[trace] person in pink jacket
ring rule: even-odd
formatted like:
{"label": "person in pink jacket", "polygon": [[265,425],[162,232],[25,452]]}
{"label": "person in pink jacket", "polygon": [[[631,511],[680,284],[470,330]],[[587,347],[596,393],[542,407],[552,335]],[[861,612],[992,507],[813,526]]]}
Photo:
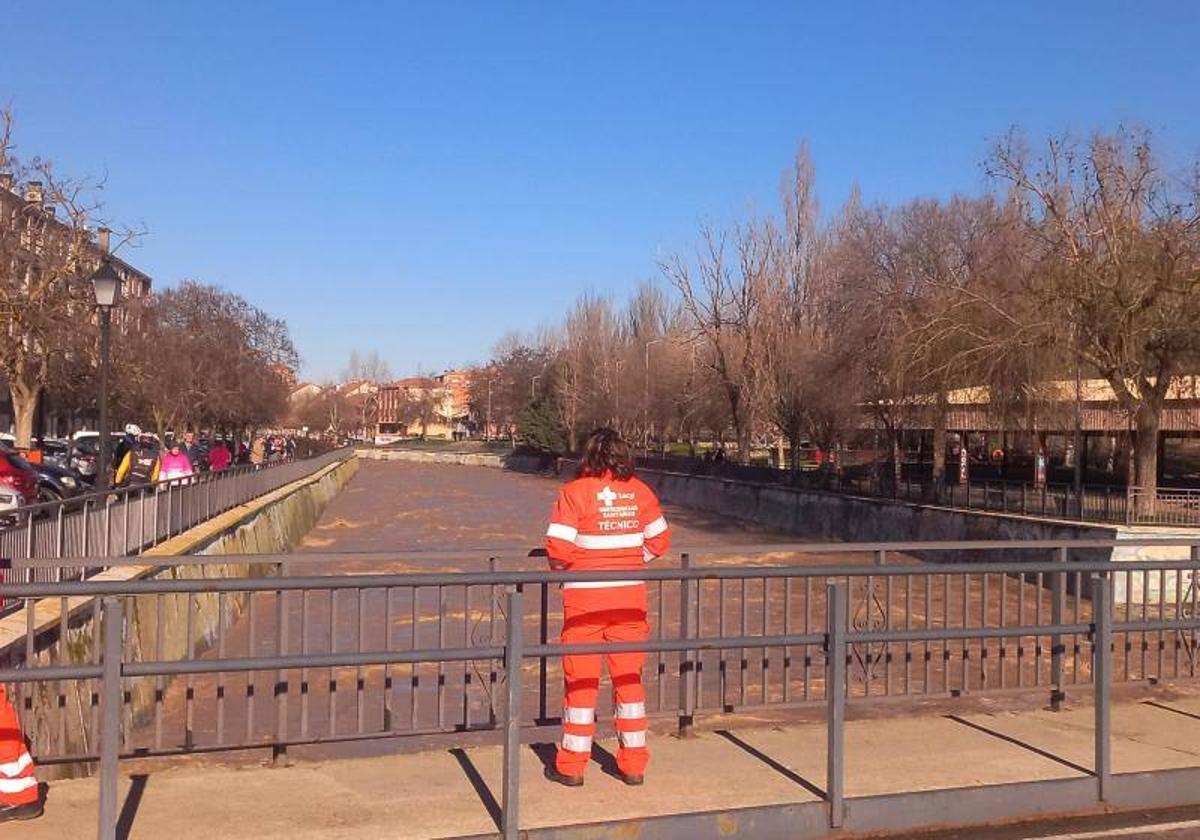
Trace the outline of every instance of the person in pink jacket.
{"label": "person in pink jacket", "polygon": [[172,439],[169,450],[161,456],[159,474],[159,481],[187,479],[193,475],[194,470],[191,462],[187,455],[182,451],[180,443],[177,439]]}

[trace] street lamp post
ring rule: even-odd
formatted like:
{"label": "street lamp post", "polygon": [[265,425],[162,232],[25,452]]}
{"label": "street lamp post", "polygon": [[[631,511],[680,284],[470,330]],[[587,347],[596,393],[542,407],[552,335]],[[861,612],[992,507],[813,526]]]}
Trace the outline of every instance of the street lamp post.
{"label": "street lamp post", "polygon": [[491,437],[492,417],[492,384],[493,380],[489,378],[487,381],[487,407],[485,431],[485,441],[490,441]]}
{"label": "street lamp post", "polygon": [[110,362],[111,309],[118,303],[120,290],[120,278],[106,255],[100,266],[91,277],[98,311],[100,334],[99,409],[99,433],[95,489],[101,491],[107,490],[109,485],[108,472],[109,466],[108,462],[110,435],[108,409],[108,386]]}
{"label": "street lamp post", "polygon": [[644,382],[643,405],[643,448],[648,451],[650,427],[649,416],[649,379],[650,357],[650,347],[665,340],[664,338],[660,337],[645,342],[644,353]]}

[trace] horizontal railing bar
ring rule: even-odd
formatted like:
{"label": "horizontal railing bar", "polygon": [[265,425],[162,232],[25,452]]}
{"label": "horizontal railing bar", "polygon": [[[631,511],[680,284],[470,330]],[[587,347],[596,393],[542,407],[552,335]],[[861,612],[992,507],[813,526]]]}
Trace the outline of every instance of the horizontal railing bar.
{"label": "horizontal railing bar", "polygon": [[1172,620],[1166,619],[1113,623],[1113,633],[1144,632],[1164,630],[1200,629],[1200,617],[1195,618],[1185,618]]}
{"label": "horizontal railing bar", "polygon": [[455,662],[501,658],[504,654],[504,647],[481,647],[477,648],[455,648],[408,651],[387,651],[259,657],[248,657],[229,659],[164,661],[125,663],[122,670],[123,676],[138,677],[296,669],[441,662]]}
{"label": "horizontal railing bar", "polygon": [[161,492],[169,486],[173,488],[198,485],[208,482],[224,482],[244,476],[250,476],[296,463],[327,458],[335,461],[340,457],[349,457],[353,450],[347,446],[305,458],[294,457],[268,462],[258,466],[250,465],[232,466],[220,471],[203,471],[186,478],[169,478],[154,482],[144,482],[106,490],[90,490],[66,499],[24,505],[10,511],[14,515],[34,515],[62,507],[74,508],[108,499],[113,503],[118,503],[122,497]]}
{"label": "horizontal railing bar", "polygon": [[99,679],[104,672],[100,665],[78,665],[76,666],[49,666],[34,668],[28,668],[6,669],[0,670],[0,683],[32,683],[45,681],[66,680]]}
{"label": "horizontal railing bar", "polygon": [[[122,664],[122,677],[131,678],[314,668],[467,661],[504,658],[506,649],[501,646],[472,648],[427,649],[411,651],[376,651],[221,659],[137,662]],[[826,633],[758,636],[711,637],[695,639],[671,639],[585,644],[551,644],[531,645],[524,648],[523,659],[599,653],[704,651],[738,648],[769,648],[806,645],[825,645]],[[885,631],[850,631],[846,637],[848,643],[913,642],[1092,634],[1095,625],[1091,623],[1074,623],[973,628],[938,628]],[[102,676],[101,666],[53,666],[0,670],[0,683],[93,679]],[[1200,618],[1172,620],[1126,622],[1113,624],[1113,633],[1200,628]]]}
{"label": "horizontal railing bar", "polygon": [[[456,736],[465,734],[494,732],[495,728],[490,722],[481,722],[466,726],[461,724],[453,728],[422,727],[313,737],[258,740],[250,742],[180,746],[157,749],[153,748],[137,748],[121,752],[119,756],[121,761],[146,759],[169,758],[229,752],[240,752],[271,749],[282,746],[291,747],[318,746],[420,736]],[[50,757],[38,757],[37,764],[44,766],[64,765],[99,761],[98,753],[75,753]],[[551,726],[532,721],[522,724],[523,728],[533,731]]]}
{"label": "horizontal railing bar", "polygon": [[[94,580],[53,583],[0,584],[0,597],[17,598],[64,596],[167,594],[273,591],[404,588],[408,587],[555,584],[570,582],[598,582],[614,580],[659,581],[782,578],[798,578],[927,575],[1029,574],[1063,572],[1064,564],[1052,561],[1008,562],[991,561],[974,563],[928,563],[901,565],[842,564],[838,565],[788,566],[694,567],[687,569],[645,569],[629,571],[569,571],[458,572],[304,576],[257,579],[206,579],[113,581]],[[1069,564],[1070,573],[1107,573],[1121,571],[1188,571],[1200,568],[1200,560],[1154,560],[1130,562],[1106,560],[1102,561],[1074,561]]]}
{"label": "horizontal railing bar", "polygon": [[[691,558],[737,554],[792,553],[801,554],[847,554],[885,552],[899,554],[916,551],[947,551],[1048,550],[1066,548],[1073,550],[1152,547],[1200,547],[1200,535],[1194,538],[1183,537],[1132,539],[984,540],[911,542],[808,543],[798,542],[770,543],[730,546],[679,546],[672,549],[672,554],[688,553]],[[528,547],[499,546],[454,551],[426,550],[342,552],[318,552],[288,555],[287,560],[303,563],[326,563],[348,561],[397,561],[422,559],[459,561],[498,559],[528,559]],[[63,567],[94,566],[102,560],[109,564],[115,558],[93,557],[65,557],[51,561]],[[251,564],[281,562],[278,554],[238,554],[238,562]],[[164,558],[157,565],[184,565],[220,562],[219,558]],[[14,564],[29,562],[14,558]]]}
{"label": "horizontal railing bar", "polygon": [[716,650],[745,647],[752,648],[809,645],[824,645],[826,637],[824,633],[764,636],[713,637],[694,639],[672,639],[582,644],[549,644],[524,646],[524,658],[601,653],[638,652],[664,652]]}
{"label": "horizontal railing bar", "polygon": [[19,571],[29,569],[81,569],[101,567],[117,568],[128,567],[178,568],[190,566],[233,565],[281,565],[293,560],[292,556],[275,555],[277,556],[262,555],[260,559],[250,561],[242,559],[243,555],[182,555],[176,556],[121,555],[110,557],[80,558],[13,558],[12,569]]}
{"label": "horizontal railing bar", "polygon": [[808,543],[766,544],[728,547],[708,545],[675,549],[689,553],[693,557],[707,554],[754,553],[788,550],[827,553],[844,553],[884,551],[902,553],[907,551],[926,550],[938,551],[947,550],[1048,549],[1065,547],[1075,549],[1153,546],[1200,546],[1200,535],[1193,537],[1147,538],[1126,540],[1106,539],[1037,539],[934,541]]}
{"label": "horizontal railing bar", "polygon": [[[870,631],[847,632],[846,636],[848,643],[910,642],[974,639],[1010,638],[1028,636],[1087,634],[1092,632],[1094,625],[1089,623],[1055,625],[1051,624],[1015,627],[960,628],[940,628],[924,630]],[[1114,633],[1118,629],[1114,625]]]}

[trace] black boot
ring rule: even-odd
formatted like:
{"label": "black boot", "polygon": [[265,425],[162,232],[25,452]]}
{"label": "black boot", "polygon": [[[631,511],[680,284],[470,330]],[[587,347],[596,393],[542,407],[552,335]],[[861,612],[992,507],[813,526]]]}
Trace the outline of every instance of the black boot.
{"label": "black boot", "polygon": [[544,772],[545,778],[551,781],[567,787],[578,787],[584,784],[584,776],[570,776],[561,773],[552,767],[546,767]]}
{"label": "black boot", "polygon": [[21,805],[0,807],[0,822],[31,820],[40,817],[43,812],[43,806],[41,800]]}
{"label": "black boot", "polygon": [[618,772],[621,779],[626,785],[633,786],[641,786],[644,782],[644,778],[642,774],[629,774],[622,772]]}

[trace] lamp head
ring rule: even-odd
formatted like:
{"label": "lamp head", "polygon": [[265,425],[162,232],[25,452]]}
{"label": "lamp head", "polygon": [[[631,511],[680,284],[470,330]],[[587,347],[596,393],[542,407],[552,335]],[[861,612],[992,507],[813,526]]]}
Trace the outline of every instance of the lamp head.
{"label": "lamp head", "polygon": [[108,259],[104,259],[99,268],[91,275],[97,307],[108,308],[116,305],[119,299],[121,280],[119,276]]}

